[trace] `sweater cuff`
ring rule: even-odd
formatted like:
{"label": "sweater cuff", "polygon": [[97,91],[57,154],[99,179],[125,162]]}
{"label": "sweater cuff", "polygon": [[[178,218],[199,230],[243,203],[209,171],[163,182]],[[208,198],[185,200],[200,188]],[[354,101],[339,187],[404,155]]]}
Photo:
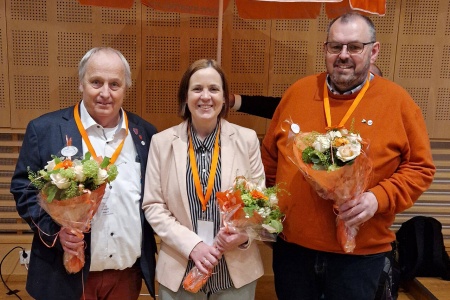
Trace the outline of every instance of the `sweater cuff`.
{"label": "sweater cuff", "polygon": [[377,213],[385,213],[389,211],[389,209],[390,205],[388,196],[382,187],[378,185],[374,187],[367,191],[374,194],[378,202],[378,206]]}

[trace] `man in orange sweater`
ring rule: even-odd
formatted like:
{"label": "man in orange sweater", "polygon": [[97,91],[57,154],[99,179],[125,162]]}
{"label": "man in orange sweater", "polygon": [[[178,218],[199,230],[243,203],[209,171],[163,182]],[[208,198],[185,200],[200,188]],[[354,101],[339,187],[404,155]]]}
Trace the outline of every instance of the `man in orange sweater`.
{"label": "man in orange sweater", "polygon": [[[283,233],[273,247],[273,264],[276,291],[279,299],[341,299],[370,300],[374,298],[386,253],[391,250],[390,244],[395,238],[395,234],[389,229],[398,213],[412,206],[418,198],[431,184],[435,172],[426,127],[420,109],[405,90],[391,81],[369,73],[369,67],[376,59],[381,45],[376,41],[374,25],[369,18],[355,13],[348,13],[332,21],[329,26],[324,50],[327,72],[306,77],[299,80],[286,91],[275,113],[262,145],[262,154],[268,186],[282,182],[290,193],[280,196],[280,207],[286,214]],[[344,125],[348,130],[352,126],[364,138],[370,140],[369,157],[373,163],[372,176],[366,192],[338,207],[336,216],[332,201],[320,198],[289,158],[288,135],[281,127],[285,120],[290,120],[300,125],[302,132],[320,131],[324,133],[327,126],[336,126],[342,121],[357,97],[362,98]],[[356,247],[350,254],[343,251],[336,237],[336,217],[343,220],[348,227],[360,227],[356,237]],[[331,124],[327,124],[324,102],[325,95],[328,94]]]}

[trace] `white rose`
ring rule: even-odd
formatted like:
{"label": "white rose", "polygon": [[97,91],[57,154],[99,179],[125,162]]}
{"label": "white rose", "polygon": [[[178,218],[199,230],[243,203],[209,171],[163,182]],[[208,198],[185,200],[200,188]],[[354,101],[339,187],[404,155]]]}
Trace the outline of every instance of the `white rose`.
{"label": "white rose", "polygon": [[361,146],[358,142],[354,144],[348,144],[341,146],[337,148],[337,152],[336,154],[339,159],[344,162],[350,161],[356,158],[361,152]]}
{"label": "white rose", "polygon": [[56,165],[55,161],[53,160],[49,161],[47,161],[47,165],[45,167],[45,171],[46,169],[48,173],[49,172],[53,170]]}
{"label": "white rose", "polygon": [[52,183],[52,184],[56,185],[59,189],[65,189],[69,187],[70,186],[70,182],[68,178],[63,177],[60,173],[55,173],[57,174],[51,174],[50,176]]}
{"label": "white rose", "polygon": [[351,143],[355,144],[358,143],[358,144],[362,142],[362,139],[359,134],[352,133],[348,135],[347,138],[350,142]]}
{"label": "white rose", "polygon": [[325,151],[330,148],[330,139],[326,136],[320,135],[318,136],[317,136],[315,141],[312,144],[312,146],[315,150],[323,153]]}
{"label": "white rose", "polygon": [[103,169],[99,169],[97,175],[97,179],[96,177],[95,183],[98,185],[100,185],[104,183],[108,176],[107,171]]}
{"label": "white rose", "polygon": [[329,140],[334,140],[336,138],[342,137],[342,135],[340,131],[332,130],[328,132],[327,135],[329,138]]}
{"label": "white rose", "polygon": [[347,135],[348,134],[348,130],[344,128],[340,129],[339,132],[343,135]]}
{"label": "white rose", "polygon": [[273,205],[278,205],[278,198],[276,194],[270,194],[269,199],[270,204]]}
{"label": "white rose", "polygon": [[83,166],[81,165],[76,165],[75,167],[74,165],[75,178],[77,182],[83,182],[87,179],[86,178],[83,172]]}

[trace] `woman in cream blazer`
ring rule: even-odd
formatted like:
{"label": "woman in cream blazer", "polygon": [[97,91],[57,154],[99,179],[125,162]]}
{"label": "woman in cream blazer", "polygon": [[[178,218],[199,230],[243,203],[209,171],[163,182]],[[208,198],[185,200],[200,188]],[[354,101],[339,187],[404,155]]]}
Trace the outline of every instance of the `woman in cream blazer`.
{"label": "woman in cream blazer", "polygon": [[[194,231],[191,216],[191,205],[187,190],[187,172],[189,168],[189,139],[188,129],[200,139],[202,133],[220,132],[220,191],[224,191],[232,186],[236,177],[240,175],[264,181],[264,171],[260,154],[260,145],[256,134],[253,130],[229,123],[222,118],[228,111],[228,88],[224,74],[218,65],[213,60],[201,60],[194,63],[186,72],[180,84],[179,96],[180,112],[184,120],[181,124],[165,130],[153,136],[147,164],[143,207],[146,218],[161,240],[156,269],[156,279],[165,291],[173,294],[171,299],[182,299],[174,296],[176,293],[183,292],[181,285],[188,267],[188,262],[191,258],[197,267],[211,268],[217,264],[222,255],[213,247],[198,252],[196,246],[204,245],[202,238]],[[238,246],[223,245],[226,264],[233,288],[238,289],[251,283],[253,287],[253,297],[257,279],[263,275],[263,267],[257,244],[248,242],[248,237],[243,240],[245,246]],[[208,203],[216,205],[212,196]],[[209,299],[207,294],[204,299]]]}

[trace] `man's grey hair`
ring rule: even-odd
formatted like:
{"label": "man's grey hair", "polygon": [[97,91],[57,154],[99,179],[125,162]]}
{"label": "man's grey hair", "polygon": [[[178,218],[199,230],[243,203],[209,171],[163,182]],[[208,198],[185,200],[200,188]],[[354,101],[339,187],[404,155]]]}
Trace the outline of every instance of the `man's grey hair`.
{"label": "man's grey hair", "polygon": [[131,87],[132,83],[131,76],[131,72],[130,67],[128,62],[121,52],[113,48],[109,47],[96,47],[91,49],[83,56],[84,57],[80,60],[78,70],[79,81],[81,82],[83,79],[86,73],[86,69],[87,63],[91,57],[95,54],[99,52],[112,52],[118,55],[122,62],[124,66],[125,76],[125,83],[127,88]]}
{"label": "man's grey hair", "polygon": [[350,12],[343,15],[332,20],[328,26],[327,31],[327,42],[328,40],[329,34],[331,26],[336,22],[347,23],[356,19],[359,18],[363,19],[369,27],[370,41],[376,42],[376,33],[375,26],[371,19],[368,17],[355,12]]}

